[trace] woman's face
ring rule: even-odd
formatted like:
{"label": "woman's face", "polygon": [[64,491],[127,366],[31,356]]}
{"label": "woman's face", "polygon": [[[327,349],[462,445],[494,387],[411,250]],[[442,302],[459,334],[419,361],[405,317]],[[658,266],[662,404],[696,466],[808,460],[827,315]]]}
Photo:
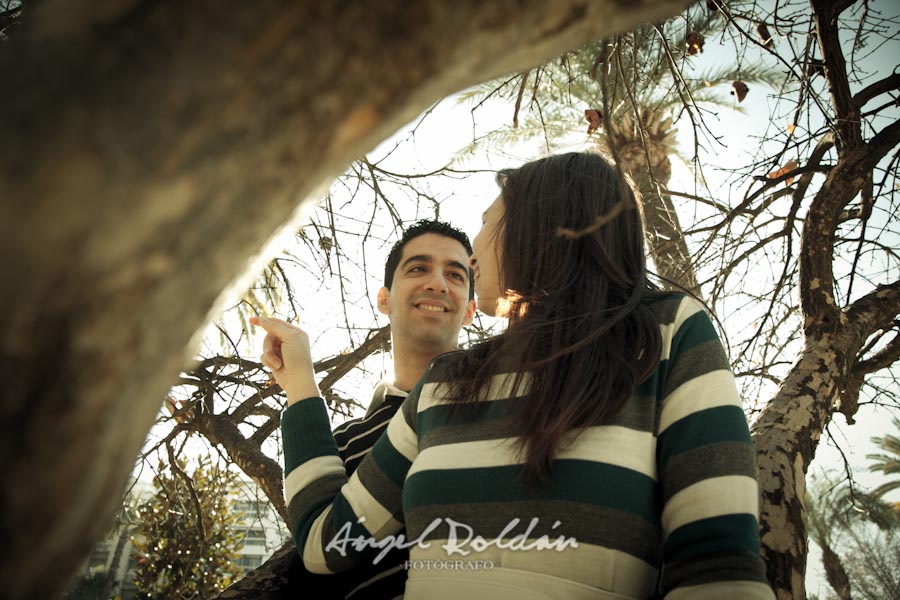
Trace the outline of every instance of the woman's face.
{"label": "woman's face", "polygon": [[471,264],[474,271],[475,283],[475,290],[478,302],[478,308],[485,314],[491,316],[504,316],[498,313],[498,302],[503,296],[500,269],[501,258],[500,235],[500,221],[505,213],[502,199],[499,195],[483,214],[481,229],[473,241],[473,253],[471,259]]}

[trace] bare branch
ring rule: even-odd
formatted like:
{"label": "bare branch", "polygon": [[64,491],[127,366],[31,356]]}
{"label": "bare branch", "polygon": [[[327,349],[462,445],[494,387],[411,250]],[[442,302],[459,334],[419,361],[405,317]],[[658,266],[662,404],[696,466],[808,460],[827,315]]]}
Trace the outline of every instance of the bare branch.
{"label": "bare branch", "polygon": [[889,343],[870,358],[858,362],[853,370],[861,374],[868,374],[890,366],[900,359],[900,335],[896,335]]}
{"label": "bare branch", "polygon": [[801,241],[802,248],[800,262],[801,288],[801,303],[806,319],[815,316],[822,327],[834,327],[839,311],[834,299],[834,283],[832,270],[835,233],[842,209],[849,203],[870,179],[871,171],[886,154],[900,142],[900,121],[895,121],[883,129],[867,143],[843,154],[835,168],[830,172],[809,209]]}
{"label": "bare branch", "polygon": [[[865,105],[868,101],[877,96],[886,92],[900,89],[900,73],[895,73],[887,77],[868,86],[854,95],[851,101],[855,107],[860,108]],[[895,105],[895,102],[890,103]]]}
{"label": "bare branch", "polygon": [[843,10],[853,4],[853,0],[844,0],[838,3],[827,0],[811,0],[816,22],[816,26],[819,43],[825,65],[825,71],[835,111],[834,126],[838,134],[838,153],[849,152],[863,144],[860,124],[859,107],[854,105],[848,82],[846,61],[841,48],[838,32],[837,18]]}
{"label": "bare branch", "polygon": [[390,326],[388,325],[377,330],[371,331],[365,341],[358,347],[350,353],[334,358],[331,369],[327,376],[323,378],[319,385],[320,390],[325,394],[340,379],[368,356],[380,350],[385,350],[389,349],[390,331]]}

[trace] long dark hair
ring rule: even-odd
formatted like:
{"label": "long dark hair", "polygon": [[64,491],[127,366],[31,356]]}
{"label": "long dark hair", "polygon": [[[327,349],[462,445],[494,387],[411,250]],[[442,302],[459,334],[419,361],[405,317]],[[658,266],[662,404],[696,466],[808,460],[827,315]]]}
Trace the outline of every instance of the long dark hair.
{"label": "long dark hair", "polygon": [[[639,204],[621,172],[598,153],[571,153],[536,160],[516,169],[499,171],[497,177],[505,212],[498,228],[502,288],[508,290],[509,320],[507,331],[484,344],[463,353],[449,364],[449,395],[456,413],[471,414],[475,401],[483,398],[494,374],[516,373],[513,389],[524,389],[523,398],[507,416],[524,452],[524,481],[529,488],[547,479],[563,434],[601,423],[620,410],[636,386],[648,378],[656,368],[662,347],[659,325],[647,302],[662,292],[648,280],[643,241],[643,223]],[[526,372],[530,375],[527,390],[523,383]]]}

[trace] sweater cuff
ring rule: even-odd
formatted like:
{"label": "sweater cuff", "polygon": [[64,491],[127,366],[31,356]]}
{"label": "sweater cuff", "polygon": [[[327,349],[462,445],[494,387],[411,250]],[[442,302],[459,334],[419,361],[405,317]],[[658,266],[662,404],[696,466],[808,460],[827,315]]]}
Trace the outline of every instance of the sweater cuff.
{"label": "sweater cuff", "polygon": [[332,433],[330,421],[324,400],[318,397],[312,397],[292,404],[283,412],[281,421],[282,439],[285,461],[285,475],[302,464],[314,458],[330,455],[338,455],[337,446]]}

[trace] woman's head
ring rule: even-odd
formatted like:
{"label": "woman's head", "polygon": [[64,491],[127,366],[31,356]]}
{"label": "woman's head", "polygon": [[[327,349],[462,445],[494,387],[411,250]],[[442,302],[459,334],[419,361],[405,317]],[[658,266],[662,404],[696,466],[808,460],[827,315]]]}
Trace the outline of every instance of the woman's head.
{"label": "woman's head", "polygon": [[[527,484],[539,483],[549,476],[558,445],[567,432],[603,422],[621,409],[637,386],[655,370],[661,351],[659,323],[649,304],[660,292],[647,280],[641,214],[634,195],[618,170],[598,154],[576,153],[549,157],[498,173],[501,195],[485,213],[484,226],[472,245],[479,307],[486,313],[509,317],[509,326],[502,335],[458,357],[451,367],[450,397],[464,414],[484,398],[494,375],[506,372],[517,373],[513,387],[524,398],[511,415],[510,430],[519,434],[525,456],[524,475]],[[518,389],[527,380],[527,389]]]}
{"label": "woman's head", "polygon": [[504,316],[508,309],[514,314],[523,314],[538,304],[569,300],[574,290],[601,280],[613,304],[626,301],[637,287],[645,287],[645,261],[641,212],[632,191],[616,168],[600,155],[589,153],[571,153],[540,159],[497,174],[501,194],[484,214],[484,224],[473,244],[473,260],[479,304],[484,312]]}

